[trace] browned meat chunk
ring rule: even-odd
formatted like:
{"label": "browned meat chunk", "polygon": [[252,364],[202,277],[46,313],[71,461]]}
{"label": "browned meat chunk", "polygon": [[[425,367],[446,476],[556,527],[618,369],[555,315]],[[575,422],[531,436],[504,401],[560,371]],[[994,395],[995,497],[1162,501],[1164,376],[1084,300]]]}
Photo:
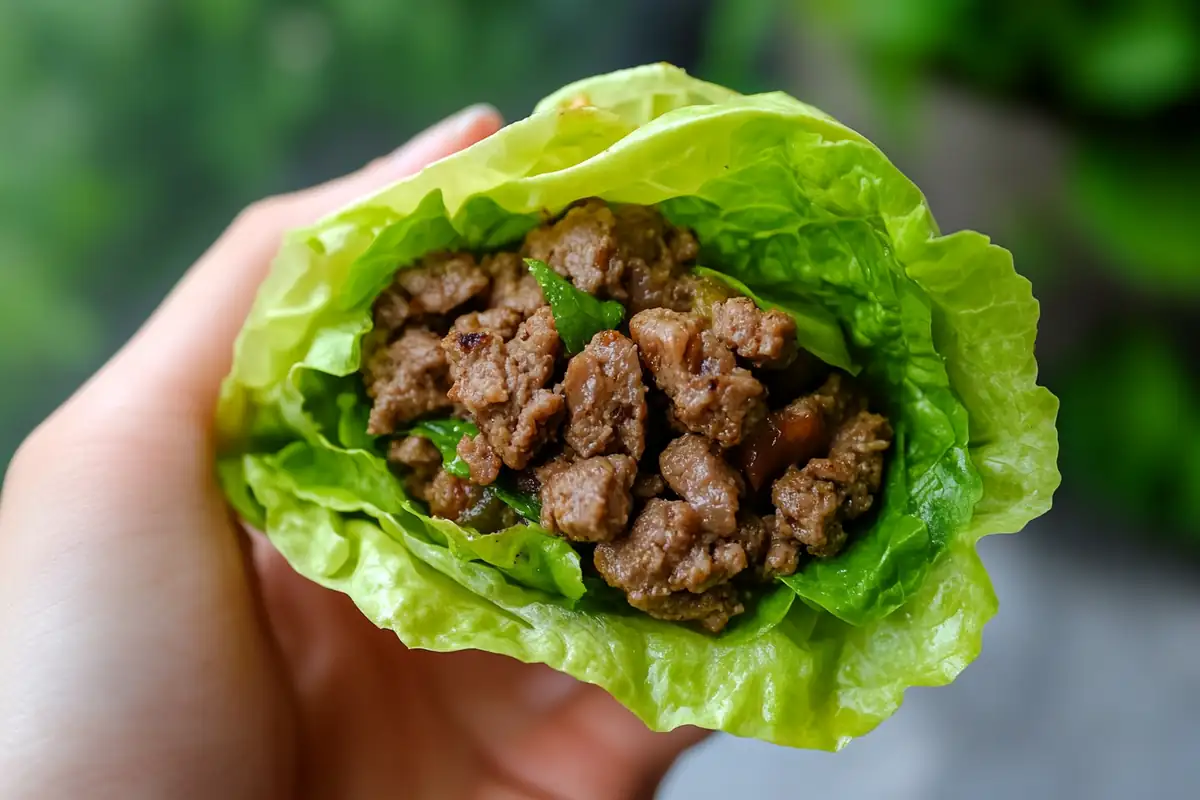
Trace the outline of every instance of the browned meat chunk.
{"label": "browned meat chunk", "polygon": [[719,338],[736,351],[737,355],[759,366],[784,367],[793,360],[797,351],[795,321],[786,313],[776,310],[762,311],[749,298],[735,297],[712,305],[712,320],[713,330]]}
{"label": "browned meat chunk", "polygon": [[376,300],[373,307],[374,331],[378,333],[380,341],[387,342],[412,318],[416,316],[412,308],[408,294],[398,284],[392,283]]}
{"label": "browned meat chunk", "polygon": [[368,420],[368,433],[376,435],[393,433],[399,426],[425,415],[449,409],[452,405],[446,394],[450,386],[449,366],[438,334],[424,328],[409,327],[395,343],[378,349],[368,356],[365,368],[367,393],[374,401]]}
{"label": "browned meat chunk", "polygon": [[746,568],[748,562],[744,548],[740,542],[720,538],[705,530],[701,516],[687,502],[650,499],[635,521],[628,537],[598,546],[594,558],[597,569],[608,583],[633,595],[665,595],[679,590],[699,593],[728,580]]}
{"label": "browned meat chunk", "polygon": [[452,332],[443,342],[450,359],[450,371],[454,382],[448,393],[449,400],[462,404],[472,417],[489,445],[509,468],[523,469],[537,450],[552,436],[563,414],[564,397],[544,387],[552,377],[560,342],[549,307],[544,307],[520,325],[516,337],[507,342],[496,331]]}
{"label": "browned meat chunk", "polygon": [[617,238],[622,243],[627,265],[627,281],[628,303],[633,313],[648,308],[671,304],[677,277],[682,271],[681,265],[694,260],[698,253],[698,243],[690,231],[673,227],[655,209],[639,206],[621,206],[616,209],[617,219]]}
{"label": "browned meat chunk", "polygon": [[459,442],[456,449],[457,455],[467,464],[471,481],[479,485],[489,485],[497,479],[502,465],[500,458],[490,445],[485,436],[481,434],[473,437],[463,437]]}
{"label": "browned meat chunk", "polygon": [[381,333],[384,341],[390,340],[407,323],[420,320],[424,316],[445,314],[486,290],[489,284],[488,275],[477,266],[473,257],[468,253],[440,253],[427,256],[415,266],[399,269],[391,286],[381,294],[374,304],[375,329]]}
{"label": "browned meat chunk", "polygon": [[677,592],[666,595],[631,594],[628,598],[631,605],[658,619],[673,621],[696,622],[711,633],[718,633],[724,629],[731,618],[743,612],[745,607],[739,600],[735,588],[727,583],[701,593]]}
{"label": "browned meat chunk", "polygon": [[633,503],[631,489],[637,470],[636,462],[624,454],[585,459],[553,472],[542,486],[541,495],[542,507],[541,524],[549,531],[556,532],[573,541],[602,542],[611,540],[624,533]]}
{"label": "browned meat chunk", "polygon": [[618,257],[618,245],[613,234],[617,221],[612,210],[600,200],[589,200],[568,210],[566,214],[551,225],[534,229],[525,238],[524,251],[532,258],[545,262],[556,271],[569,278],[577,288],[588,293],[625,299],[624,282],[625,262]]}
{"label": "browned meat chunk", "polygon": [[814,556],[827,557],[838,553],[847,539],[842,522],[859,517],[870,508],[881,483],[884,451],[891,445],[892,432],[886,418],[862,410],[850,418],[835,434],[828,458],[812,459],[804,468],[792,467],[772,487],[772,500],[778,512],[780,524]]}
{"label": "browned meat chunk", "polygon": [[488,307],[496,309],[508,309],[518,312],[522,318],[530,316],[545,303],[541,289],[535,278],[530,274],[521,258],[516,253],[499,253],[484,259],[482,267],[492,280],[492,288]]}
{"label": "browned meat chunk", "polygon": [[410,436],[395,440],[389,444],[388,459],[392,463],[405,467],[404,482],[409,494],[419,500],[426,500],[429,486],[432,479],[442,463],[441,454],[429,440],[418,436]]}
{"label": "browned meat chunk", "polygon": [[763,580],[770,580],[778,576],[786,576],[795,573],[799,565],[800,544],[792,534],[791,529],[775,515],[770,515],[763,520],[767,537],[765,544],[766,550],[761,572]]}
{"label": "browned meat chunk", "polygon": [[568,412],[568,421],[564,437],[568,445],[583,457],[622,452],[639,460],[645,448],[646,394],[637,348],[630,340],[616,331],[607,330],[597,333],[581,352],[569,360],[562,387]]}
{"label": "browned meat chunk", "polygon": [[513,338],[516,334],[523,317],[520,313],[512,309],[504,308],[494,308],[479,312],[471,312],[460,316],[456,319],[452,328],[453,332],[475,333],[487,330],[497,333],[505,340]]}
{"label": "browned meat chunk", "polygon": [[426,499],[432,515],[453,521],[463,526],[473,528],[482,533],[490,533],[518,524],[520,520],[514,511],[503,502],[492,489],[479,486],[440,470],[435,476],[428,488]]}
{"label": "browned meat chunk", "polygon": [[654,499],[649,501],[626,538],[596,546],[594,558],[596,568],[607,583],[624,591],[631,605],[659,619],[700,621],[710,631],[720,631],[732,615],[742,613],[742,605],[737,600],[737,594],[726,582],[746,567],[746,554],[740,542],[724,541],[704,532],[700,517],[690,505],[676,501]]}
{"label": "browned meat chunk", "polygon": [[536,229],[527,236],[524,249],[529,256],[545,262],[583,291],[628,303],[634,311],[663,304],[664,297],[681,264],[695,258],[698,249],[695,238],[689,232],[671,227],[655,209],[636,206],[619,206],[612,209],[602,201],[592,199],[575,206],[552,225]]}
{"label": "browned meat chunk", "polygon": [[749,511],[745,511],[738,515],[736,529],[728,538],[732,541],[740,544],[746,555],[748,565],[758,564],[766,554],[770,543],[770,528],[772,523]]}
{"label": "browned meat chunk", "polygon": [[888,420],[881,415],[860,411],[848,420],[835,435],[830,454],[830,460],[842,464],[846,473],[853,475],[846,491],[847,500],[845,509],[846,519],[854,519],[866,513],[872,506],[882,483],[884,453],[891,445],[893,432]]}
{"label": "browned meat chunk", "polygon": [[430,513],[435,516],[455,521],[459,520],[468,510],[480,502],[485,492],[483,487],[476,486],[441,469],[435,476],[427,492],[426,500],[430,508]]}
{"label": "browned meat chunk", "polygon": [[630,322],[630,335],[639,348],[643,363],[653,374],[656,384],[671,399],[674,419],[689,431],[707,436],[727,448],[739,443],[745,434],[765,413],[765,391],[761,383],[747,370],[737,366],[733,353],[707,327],[703,318],[695,314],[656,308],[637,313]]}
{"label": "browned meat chunk", "polygon": [[706,530],[717,535],[726,535],[735,532],[742,482],[737,472],[724,461],[717,446],[713,442],[694,434],[687,434],[669,443],[660,456],[659,463],[663,478],[668,486],[696,510]]}
{"label": "browned meat chunk", "polygon": [[569,451],[564,451],[555,455],[544,463],[531,469],[536,478],[538,491],[557,475],[569,468],[575,459],[574,454]]}
{"label": "browned meat chunk", "polygon": [[488,277],[468,252],[435,254],[425,257],[418,266],[401,270],[396,274],[395,283],[409,296],[410,314],[445,314],[486,290],[489,284]]}

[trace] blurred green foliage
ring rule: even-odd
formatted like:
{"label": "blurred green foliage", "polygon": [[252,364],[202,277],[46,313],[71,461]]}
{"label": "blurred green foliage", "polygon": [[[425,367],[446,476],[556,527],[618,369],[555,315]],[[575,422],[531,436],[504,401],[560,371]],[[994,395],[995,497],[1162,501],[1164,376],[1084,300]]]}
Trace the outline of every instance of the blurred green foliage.
{"label": "blurred green foliage", "polygon": [[934,75],[1000,99],[1039,107],[1070,130],[1076,151],[1066,190],[1071,219],[1096,249],[1099,263],[1150,292],[1200,292],[1200,193],[1193,189],[1200,180],[1200,2],[1187,0],[800,0],[801,6],[844,38],[864,65],[876,99],[900,128],[912,121],[918,93]]}
{"label": "blurred green foliage", "polygon": [[258,197],[331,177],[394,147],[420,127],[469,103],[488,100],[512,116],[523,115],[536,99],[565,81],[653,57],[660,27],[630,24],[637,0],[608,3],[602,14],[579,0],[182,0],[166,4],[155,0],[6,0],[0,3],[0,367],[7,386],[0,396],[0,465],[24,431],[122,339],[239,207]]}
{"label": "blurred green foliage", "polygon": [[930,68],[993,93],[1038,98],[1060,112],[1138,117],[1191,98],[1200,92],[1200,4],[1189,0],[867,0],[803,0],[849,35],[862,56],[874,65],[873,76],[887,90],[911,89]]}
{"label": "blurred green foliage", "polygon": [[1085,357],[1074,363],[1057,385],[1062,403],[1059,426],[1062,439],[1063,472],[1087,483],[1094,497],[1104,498],[1105,507],[1121,509],[1136,520],[1142,530],[1184,535],[1194,546],[1200,546],[1200,418],[1200,385],[1186,367],[1194,356],[1152,327],[1097,341]]}

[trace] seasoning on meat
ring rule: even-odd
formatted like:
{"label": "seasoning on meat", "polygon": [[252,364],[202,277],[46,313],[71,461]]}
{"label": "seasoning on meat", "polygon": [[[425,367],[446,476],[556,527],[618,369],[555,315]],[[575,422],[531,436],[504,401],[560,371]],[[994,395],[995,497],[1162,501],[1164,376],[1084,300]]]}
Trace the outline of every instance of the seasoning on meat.
{"label": "seasoning on meat", "polygon": [[[719,631],[732,615],[741,611],[736,594],[720,587],[745,569],[749,562],[743,543],[734,539],[722,539],[705,529],[701,514],[684,501],[653,498],[636,518],[630,534],[623,539],[596,546],[594,558],[596,568],[607,583],[625,591],[631,605],[661,619],[700,619],[711,631]],[[721,613],[713,614],[719,606]]]}
{"label": "seasoning on meat", "polygon": [[483,497],[485,489],[453,475],[443,470],[439,470],[428,489],[426,500],[430,508],[430,513],[434,516],[456,521]]}
{"label": "seasoning on meat", "polygon": [[484,435],[480,434],[473,437],[465,436],[460,440],[456,448],[456,454],[467,464],[471,482],[480,485],[490,485],[498,478],[501,467],[501,460]]}
{"label": "seasoning on meat", "polygon": [[536,229],[526,237],[524,251],[531,257],[542,261],[571,280],[578,290],[628,303],[633,312],[662,305],[666,292],[682,264],[695,258],[698,250],[695,238],[690,232],[670,226],[655,209],[638,206],[609,207],[603,201],[592,199],[572,207],[562,218],[550,226]]}
{"label": "seasoning on meat", "polygon": [[450,385],[450,372],[439,334],[422,327],[410,327],[405,329],[399,339],[369,355],[365,368],[367,394],[374,400],[368,422],[368,433],[376,435],[393,433],[399,426],[425,415],[449,409],[453,405],[446,395]]}
{"label": "seasoning on meat", "polygon": [[501,339],[508,340],[515,336],[520,324],[524,318],[520,312],[510,308],[492,308],[478,312],[470,312],[459,316],[455,321],[451,329],[456,332],[476,333],[486,330],[492,331],[500,335]]}
{"label": "seasoning on meat", "polygon": [[642,373],[637,349],[633,342],[616,331],[606,330],[596,334],[583,350],[569,361],[562,386],[569,418],[563,435],[567,444],[583,457],[614,453],[624,453],[636,459],[640,458],[645,448],[645,430],[647,411]]}
{"label": "seasoning on meat", "polygon": [[555,431],[564,410],[563,396],[544,387],[552,378],[560,344],[549,307],[544,307],[520,325],[516,336],[507,343],[497,331],[487,330],[472,332],[452,331],[443,342],[449,357],[453,383],[448,392],[450,401],[461,403],[470,414],[491,447],[509,468],[521,470]]}
{"label": "seasoning on meat", "polygon": [[892,429],[884,417],[861,410],[849,419],[835,434],[828,458],[811,459],[803,468],[792,466],[773,486],[772,499],[779,515],[779,523],[815,557],[829,557],[840,551],[847,537],[843,522],[857,518],[870,508],[881,484],[883,453],[891,444]]}
{"label": "seasoning on meat", "polygon": [[522,318],[530,316],[545,303],[541,289],[535,278],[529,272],[521,258],[516,253],[506,252],[486,257],[482,263],[483,270],[491,277],[492,286],[488,304],[491,309],[508,309],[518,312]]}
{"label": "seasoning on meat", "polygon": [[631,490],[637,471],[636,461],[625,455],[595,456],[578,461],[562,469],[554,469],[543,484],[541,492],[542,510],[541,525],[549,531],[560,533],[572,541],[595,542],[611,541],[626,530],[633,501]]}
{"label": "seasoning on meat", "polygon": [[767,539],[764,543],[766,550],[763,560],[761,573],[763,579],[768,581],[778,576],[786,576],[794,574],[799,566],[800,542],[793,536],[790,528],[775,515],[764,517],[763,522]]}
{"label": "seasoning on meat", "polygon": [[419,266],[403,269],[396,273],[395,283],[408,294],[411,314],[446,314],[487,289],[489,284],[488,276],[476,263],[474,257],[467,252],[435,254],[422,259]]}
{"label": "seasoning on meat", "polygon": [[693,434],[687,434],[672,441],[660,455],[659,463],[663,479],[672,490],[691,505],[700,517],[702,524],[707,531],[717,535],[732,534],[736,529],[742,480],[735,470],[724,461],[717,446],[703,437]]}
{"label": "seasoning on meat", "polygon": [[738,366],[732,352],[707,326],[705,320],[697,314],[656,308],[640,312],[630,320],[630,335],[638,347],[643,362],[653,375],[657,386],[671,399],[674,418],[687,430],[708,436],[727,448],[739,444],[747,431],[765,415],[765,391],[763,385],[747,370]]}
{"label": "seasoning on meat", "polygon": [[751,362],[756,366],[785,367],[794,359],[797,351],[795,322],[791,316],[779,310],[761,310],[750,298],[736,297],[712,305],[712,323],[715,334],[736,352],[738,356]]}
{"label": "seasoning on meat", "polygon": [[723,584],[701,593],[677,592],[665,595],[647,595],[638,593],[628,594],[628,602],[634,607],[658,619],[673,621],[696,622],[711,633],[718,633],[725,628],[731,618],[743,612],[745,606],[739,601],[736,589],[731,584]]}

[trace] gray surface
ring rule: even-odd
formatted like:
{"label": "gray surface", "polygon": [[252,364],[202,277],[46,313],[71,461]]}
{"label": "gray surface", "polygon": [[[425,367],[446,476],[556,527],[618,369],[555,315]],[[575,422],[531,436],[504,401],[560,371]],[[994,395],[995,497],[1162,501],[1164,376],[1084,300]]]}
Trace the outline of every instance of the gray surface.
{"label": "gray surface", "polygon": [[980,547],[1001,601],[1001,612],[986,629],[983,655],[950,687],[911,690],[897,715],[838,754],[795,751],[725,736],[714,738],[682,760],[659,795],[666,800],[717,798],[837,798],[956,799],[1190,798],[1200,796],[1200,570],[1160,553],[1139,554],[1117,544],[1118,536],[1099,522],[1056,511],[1018,536],[986,538]]}

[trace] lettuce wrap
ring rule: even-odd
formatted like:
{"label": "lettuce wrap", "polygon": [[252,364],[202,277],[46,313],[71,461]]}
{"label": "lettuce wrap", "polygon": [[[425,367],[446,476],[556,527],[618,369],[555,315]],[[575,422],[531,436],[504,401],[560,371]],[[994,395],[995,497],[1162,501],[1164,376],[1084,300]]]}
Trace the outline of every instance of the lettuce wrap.
{"label": "lettuce wrap", "polygon": [[[240,335],[218,408],[219,476],[232,503],[305,577],[350,596],[364,615],[412,647],[443,651],[480,649],[548,665],[607,690],[656,730],[690,724],[792,746],[835,750],[895,713],[908,686],[947,684],[979,653],[983,626],[998,606],[974,545],[985,534],[1016,531],[1049,508],[1058,481],[1055,397],[1038,385],[1033,350],[1039,306],[1007,253],[976,232],[941,236],[921,192],[867,140],[815,109],[781,93],[746,96],[700,81],[669,65],[651,65],[584,80],[543,99],[529,118],[286,239]],[[425,514],[388,468],[381,443],[365,433],[368,406],[358,375],[373,302],[399,269],[436,250],[487,251],[510,245],[546,218],[587,197],[655,206],[672,222],[696,231],[703,266],[765,307],[783,309],[796,319],[799,343],[826,362],[857,375],[884,407],[897,433],[877,515],[838,557],[812,561],[767,591],[719,637],[638,614],[584,572],[575,549],[530,522],[486,535]],[[425,434],[451,459],[458,434],[435,426]]]}

